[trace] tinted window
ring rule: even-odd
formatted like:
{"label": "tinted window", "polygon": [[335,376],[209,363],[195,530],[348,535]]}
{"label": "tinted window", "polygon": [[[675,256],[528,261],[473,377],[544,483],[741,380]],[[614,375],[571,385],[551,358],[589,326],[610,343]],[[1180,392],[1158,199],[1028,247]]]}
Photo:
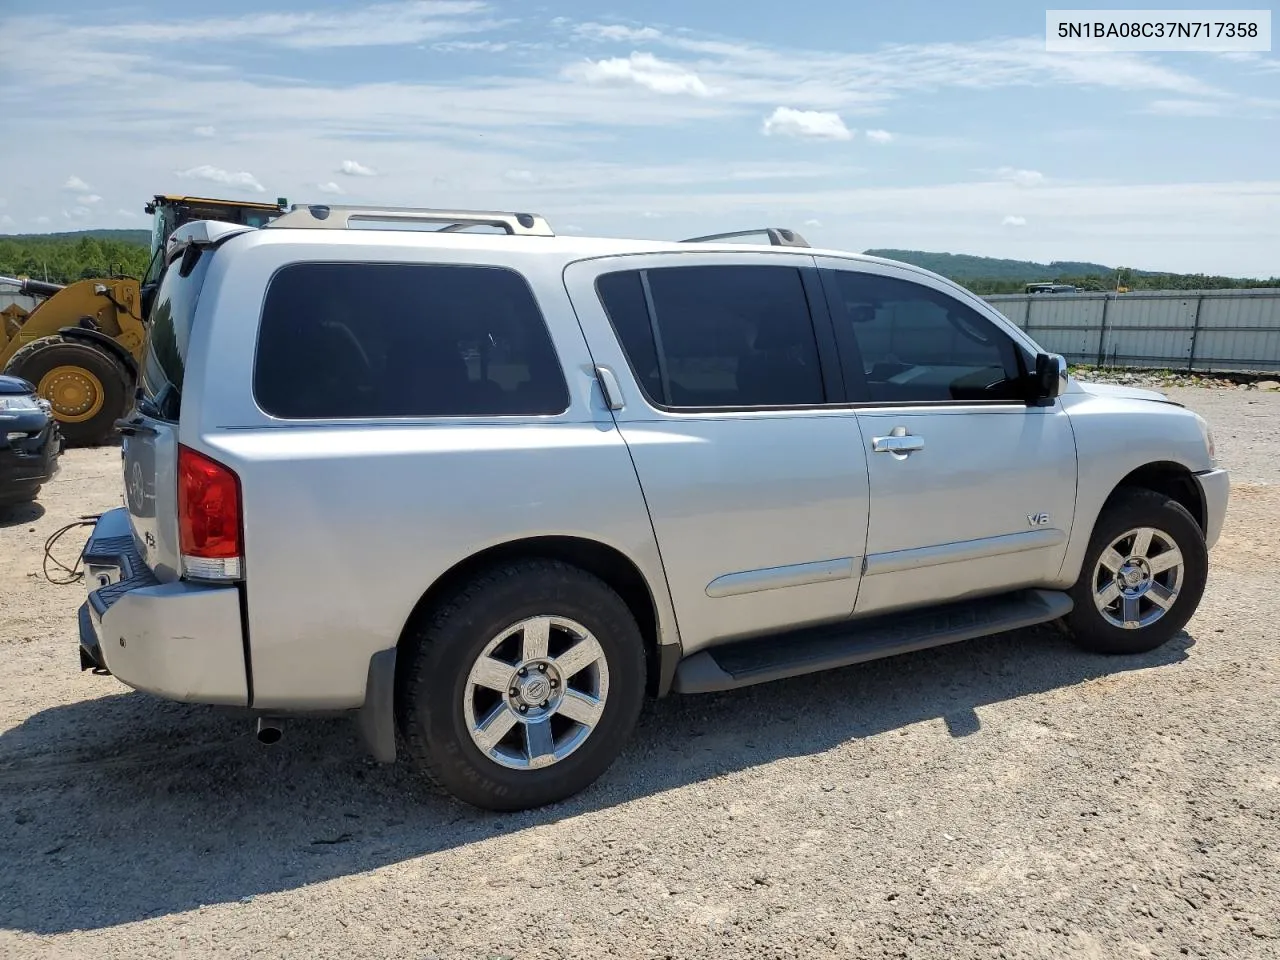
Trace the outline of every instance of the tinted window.
{"label": "tinted window", "polygon": [[285,267],[272,279],[264,306],[254,378],[255,396],[266,413],[289,419],[556,414],[568,408],[567,388],[554,348],[530,289],[520,275],[506,269],[439,265],[306,263]]}
{"label": "tinted window", "polygon": [[691,266],[611,274],[599,278],[598,291],[641,386],[651,401],[671,407],[738,407],[784,405],[819,405],[825,399],[814,331],[800,272],[790,267],[756,266]]}
{"label": "tinted window", "polygon": [[148,412],[165,419],[176,421],[179,417],[182,385],[192,324],[198,298],[212,255],[190,246],[182,259],[168,265],[151,310],[147,348],[141,373],[141,385],[144,397],[150,402]]}
{"label": "tinted window", "polygon": [[1023,396],[1014,343],[997,327],[968,306],[943,293],[910,281],[847,271],[830,271],[827,275],[833,291],[835,321],[843,344],[855,344],[862,365],[852,380],[865,379],[866,399],[878,402],[978,401],[1019,399]]}

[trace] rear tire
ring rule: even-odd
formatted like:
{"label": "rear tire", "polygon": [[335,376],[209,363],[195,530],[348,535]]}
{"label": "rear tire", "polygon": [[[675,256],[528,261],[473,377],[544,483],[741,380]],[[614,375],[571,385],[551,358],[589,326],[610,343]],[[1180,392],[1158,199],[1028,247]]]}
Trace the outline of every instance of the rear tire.
{"label": "rear tire", "polygon": [[1094,528],[1079,578],[1070,591],[1075,606],[1065,620],[1079,646],[1089,651],[1107,654],[1133,654],[1151,651],[1164,644],[1186,625],[1202,598],[1207,577],[1208,561],[1203,531],[1186,508],[1166,495],[1143,489],[1123,490],[1105,507]]}
{"label": "rear tire", "polygon": [[115,422],[125,411],[133,378],[123,363],[107,351],[91,344],[55,335],[31,342],[18,350],[6,365],[5,372],[28,380],[37,386],[40,395],[51,402],[62,435],[69,446],[101,445],[115,433]]}
{"label": "rear tire", "polygon": [[488,810],[511,811],[541,806],[571,797],[595,781],[617,758],[635,726],[646,690],[646,663],[643,638],[627,605],[605,583],[583,570],[558,561],[534,559],[503,564],[473,580],[427,616],[406,640],[397,679],[397,724],[410,760],[460,800]]}

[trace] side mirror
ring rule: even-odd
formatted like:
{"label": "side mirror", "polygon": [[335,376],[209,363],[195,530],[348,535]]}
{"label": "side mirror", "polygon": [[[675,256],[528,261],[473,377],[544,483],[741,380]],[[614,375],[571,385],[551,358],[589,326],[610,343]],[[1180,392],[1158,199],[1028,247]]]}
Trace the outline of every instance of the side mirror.
{"label": "side mirror", "polygon": [[1033,400],[1051,400],[1060,396],[1066,385],[1068,377],[1067,362],[1061,355],[1041,353],[1036,356],[1035,369],[1032,386]]}

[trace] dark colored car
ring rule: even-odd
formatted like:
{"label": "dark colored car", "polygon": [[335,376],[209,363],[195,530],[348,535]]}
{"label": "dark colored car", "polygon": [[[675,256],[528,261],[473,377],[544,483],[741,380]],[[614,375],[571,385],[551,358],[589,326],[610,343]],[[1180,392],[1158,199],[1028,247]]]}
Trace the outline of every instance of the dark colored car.
{"label": "dark colored car", "polygon": [[53,477],[59,469],[58,459],[62,446],[62,439],[48,402],[38,397],[34,384],[20,378],[0,374],[0,507],[35,500],[42,485]]}

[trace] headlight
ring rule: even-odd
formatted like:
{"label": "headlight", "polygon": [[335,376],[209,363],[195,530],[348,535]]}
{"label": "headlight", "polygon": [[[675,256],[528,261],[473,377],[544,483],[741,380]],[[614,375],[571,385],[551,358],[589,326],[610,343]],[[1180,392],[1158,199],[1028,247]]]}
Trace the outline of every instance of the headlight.
{"label": "headlight", "polygon": [[17,412],[27,412],[41,409],[35,397],[29,396],[0,396],[0,411]]}
{"label": "headlight", "polygon": [[1210,459],[1216,461],[1216,453],[1214,436],[1212,430],[1206,420],[1198,414],[1194,414],[1198,424]]}

